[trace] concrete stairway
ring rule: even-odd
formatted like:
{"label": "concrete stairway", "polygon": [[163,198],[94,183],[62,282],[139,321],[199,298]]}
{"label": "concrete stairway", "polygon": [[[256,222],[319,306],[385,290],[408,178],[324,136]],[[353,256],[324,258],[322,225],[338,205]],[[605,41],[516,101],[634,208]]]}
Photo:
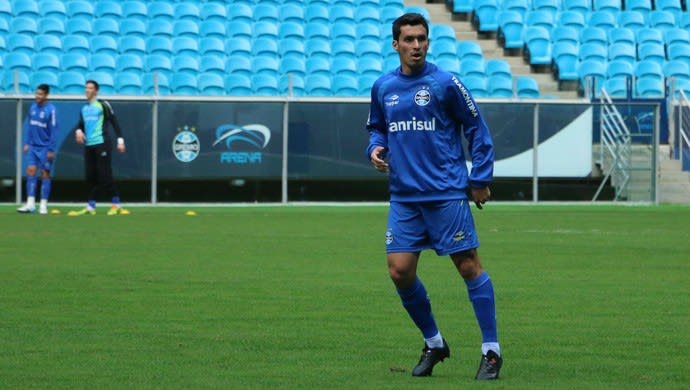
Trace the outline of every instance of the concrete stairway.
{"label": "concrete stairway", "polygon": [[663,203],[686,204],[690,203],[690,173],[682,170],[680,161],[663,158],[660,162],[658,182],[659,188],[659,202]]}
{"label": "concrete stairway", "polygon": [[455,29],[457,40],[469,40],[478,42],[482,48],[484,55],[486,59],[501,59],[507,61],[510,65],[514,77],[524,75],[530,76],[536,80],[539,85],[540,91],[542,95],[554,96],[567,99],[579,99],[576,91],[569,90],[559,91],[557,82],[550,71],[545,72],[535,72],[524,60],[521,54],[508,56],[504,54],[504,50],[498,43],[495,34],[489,35],[479,34],[473,26],[470,20],[458,20],[461,18],[454,17],[445,0],[435,0],[435,2],[429,2],[426,0],[405,0],[405,6],[420,6],[426,8],[429,12],[432,24],[446,24],[451,26]]}

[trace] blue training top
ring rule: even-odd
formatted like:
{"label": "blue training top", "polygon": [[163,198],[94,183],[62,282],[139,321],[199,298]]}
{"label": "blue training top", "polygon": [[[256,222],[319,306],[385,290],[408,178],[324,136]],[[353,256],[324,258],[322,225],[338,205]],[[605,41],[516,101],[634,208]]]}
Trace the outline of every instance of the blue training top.
{"label": "blue training top", "polygon": [[[452,74],[442,70],[432,63],[427,62],[422,72],[411,76],[403,75],[400,67],[380,77],[372,86],[370,110],[367,126],[370,136],[367,152],[368,158],[376,146],[384,146],[389,167],[389,182],[392,201],[410,202],[458,199],[467,199],[467,187],[484,188],[491,182],[493,174],[494,152],[492,139],[489,130],[479,109],[467,88]],[[462,146],[461,132],[467,141],[473,169],[468,173]]]}
{"label": "blue training top", "polygon": [[54,152],[56,147],[56,142],[58,129],[57,120],[57,113],[53,104],[49,102],[45,102],[42,106],[34,102],[30,108],[28,116],[28,123],[27,130],[24,137],[25,141],[24,143],[35,147],[46,147],[49,151]]}

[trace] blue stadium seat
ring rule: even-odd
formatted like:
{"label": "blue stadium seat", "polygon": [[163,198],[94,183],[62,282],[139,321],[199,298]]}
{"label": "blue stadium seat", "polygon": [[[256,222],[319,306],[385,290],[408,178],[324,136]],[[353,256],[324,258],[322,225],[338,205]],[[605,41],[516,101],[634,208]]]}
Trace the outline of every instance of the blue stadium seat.
{"label": "blue stadium seat", "polygon": [[357,67],[359,75],[371,75],[378,76],[382,75],[383,71],[383,66],[382,61],[379,57],[379,59],[368,57],[358,58]]}
{"label": "blue stadium seat", "polygon": [[90,55],[90,48],[89,41],[85,37],[77,35],[67,35],[62,37],[62,48],[65,53],[72,53],[86,56]]}
{"label": "blue stadium seat", "polygon": [[78,35],[83,36],[87,38],[90,38],[92,34],[92,24],[88,21],[84,21],[86,20],[78,18],[76,19],[68,19],[66,23],[66,27],[65,32],[68,35]]}
{"label": "blue stadium seat", "polygon": [[[355,48],[355,54],[357,58],[373,58],[379,60],[381,59],[381,54],[382,50],[381,46],[378,42],[372,41],[360,41]],[[455,50],[455,44],[451,44],[451,48],[452,46]]]}
{"label": "blue stadium seat", "polygon": [[278,50],[279,55],[281,59],[287,58],[294,57],[300,60],[304,60],[306,56],[305,53],[305,47],[303,41],[295,38],[288,38],[280,40]]}
{"label": "blue stadium seat", "polygon": [[639,45],[646,43],[653,43],[664,44],[664,40],[661,31],[655,29],[649,28],[640,29],[635,31],[636,39],[636,43]]}
{"label": "blue stadium seat", "polygon": [[200,19],[206,21],[216,21],[222,23],[226,23],[228,19],[226,7],[221,3],[207,2],[202,5],[199,11]]}
{"label": "blue stadium seat", "polygon": [[637,11],[629,11],[621,11],[618,15],[617,21],[619,27],[624,27],[629,28],[634,30],[646,27],[646,22],[643,14]]}
{"label": "blue stadium seat", "polygon": [[30,74],[30,85],[34,86],[38,86],[40,84],[46,84],[53,90],[58,90],[59,86],[59,82],[57,74],[53,72],[47,71],[35,71]]}
{"label": "blue stadium seat", "polygon": [[328,25],[330,23],[329,10],[325,6],[317,4],[311,4],[306,7],[305,12],[305,21],[308,23],[314,23],[316,22]]}
{"label": "blue stadium seat", "polygon": [[667,46],[667,60],[682,60],[690,62],[690,43],[675,43]]}
{"label": "blue stadium seat", "polygon": [[[7,46],[3,36],[1,34],[0,37],[0,62],[2,58],[7,51]],[[0,64],[0,69],[2,69],[2,64]]]}
{"label": "blue stadium seat", "polygon": [[107,54],[113,56],[119,55],[118,44],[114,38],[104,36],[102,37],[92,37],[90,40],[90,44],[91,52],[95,54],[100,53]]}
{"label": "blue stadium seat", "polygon": [[172,74],[172,66],[171,57],[167,55],[157,54],[151,54],[146,57],[145,62],[146,69],[147,73],[158,73],[168,77]]}
{"label": "blue stadium seat", "polygon": [[617,26],[617,22],[615,14],[611,12],[607,11],[596,10],[591,13],[589,17],[588,24],[589,27],[597,27],[605,29],[615,28]]}
{"label": "blue stadium seat", "polygon": [[235,39],[232,38],[226,41],[226,48],[228,56],[244,56],[248,58],[252,56],[252,47],[250,39],[235,38]]}
{"label": "blue stadium seat", "polygon": [[278,48],[277,41],[273,39],[269,38],[258,38],[253,41],[251,49],[253,56],[266,56],[278,59]]}
{"label": "blue stadium seat", "polygon": [[169,78],[165,76],[160,74],[147,73],[142,76],[142,93],[146,95],[169,95],[171,92]]}
{"label": "blue stadium seat", "polygon": [[252,60],[250,57],[240,56],[230,56],[226,62],[226,73],[233,74],[242,75],[248,78],[253,74],[254,74],[254,70],[252,66]]}
{"label": "blue stadium seat", "polygon": [[197,24],[201,21],[200,11],[196,3],[192,2],[184,2],[180,3],[177,3],[174,8],[174,17],[176,21],[181,21],[185,20]]}
{"label": "blue stadium seat", "polygon": [[118,20],[122,17],[122,10],[121,6],[119,2],[99,0],[95,2],[94,12],[94,16],[100,19],[106,18],[110,18]]}
{"label": "blue stadium seat", "polygon": [[380,0],[380,5],[383,7],[394,7],[400,9],[401,11],[405,9],[404,0]]}
{"label": "blue stadium seat", "polygon": [[39,10],[41,18],[56,18],[64,21],[67,17],[67,13],[65,5],[63,1],[55,0],[43,0],[40,4]]}
{"label": "blue stadium seat", "polygon": [[122,19],[120,22],[120,35],[130,35],[141,38],[145,39],[149,37],[146,24],[140,20],[134,19]]}
{"label": "blue stadium seat", "polygon": [[[459,59],[455,58],[446,57],[440,59],[435,62],[438,67],[457,76],[461,75],[461,63]],[[469,64],[478,63],[478,61],[474,60],[468,60],[461,62],[464,64]],[[396,67],[400,65],[398,61],[391,61]]]}
{"label": "blue stadium seat", "polygon": [[212,96],[222,96],[226,95],[225,85],[223,77],[217,74],[207,73],[203,73],[198,75],[197,80],[198,88],[201,95]]}
{"label": "blue stadium seat", "polygon": [[332,96],[332,85],[330,77],[319,74],[308,74],[305,78],[305,91],[307,95],[318,96]]}
{"label": "blue stadium seat", "polygon": [[553,44],[561,42],[569,43],[573,45],[578,46],[580,42],[579,33],[582,30],[571,27],[563,26],[558,26],[553,29],[551,35],[551,40]]}
{"label": "blue stadium seat", "polygon": [[317,40],[315,39],[323,40],[327,42],[330,40],[330,30],[329,25],[325,24],[317,23],[308,23],[305,27],[305,38],[308,40]]}
{"label": "blue stadium seat", "polygon": [[254,95],[261,96],[274,96],[279,95],[280,92],[278,88],[278,80],[276,76],[274,76],[263,74],[254,74],[251,78],[252,91]]}
{"label": "blue stadium seat", "polygon": [[60,72],[61,68],[59,58],[55,55],[47,53],[38,53],[33,55],[32,60],[32,69],[35,71],[47,71],[56,73]]}
{"label": "blue stadium seat", "polygon": [[[26,93],[31,92],[30,80],[27,72],[4,71],[3,84],[2,90],[9,92]],[[15,83],[17,84],[15,87]]]}
{"label": "blue stadium seat", "polygon": [[670,29],[676,29],[676,18],[672,12],[668,11],[659,11],[651,11],[648,16],[649,23],[649,27],[664,31]]}
{"label": "blue stadium seat", "polygon": [[681,15],[680,21],[678,23],[678,27],[682,28],[687,30],[690,29],[690,12],[683,12]]}
{"label": "blue stadium seat", "polygon": [[115,74],[114,85],[115,89],[118,94],[125,95],[138,95],[142,93],[142,82],[141,77],[139,73],[127,72],[123,72]]}
{"label": "blue stadium seat", "polygon": [[254,74],[262,74],[271,76],[275,78],[279,77],[279,62],[277,57],[263,56],[257,56],[252,59],[251,64]]}
{"label": "blue stadium seat", "polygon": [[503,40],[503,47],[507,49],[523,49],[524,43],[522,36],[524,27],[522,16],[516,11],[509,10],[505,11],[502,11],[499,17],[499,27],[498,34],[499,40]]}
{"label": "blue stadium seat", "polygon": [[36,36],[38,33],[38,26],[35,19],[27,17],[17,17],[12,19],[10,23],[10,30],[15,34],[21,34],[31,36]]}
{"label": "blue stadium seat", "polygon": [[[408,6],[406,7],[405,8],[405,12],[408,13],[416,13],[420,14],[430,23],[431,19],[429,11],[425,8],[421,6]],[[476,4],[476,0],[475,0],[475,4]]]}
{"label": "blue stadium seat", "polygon": [[54,35],[61,36],[65,34],[65,29],[64,22],[58,18],[47,17],[40,19],[38,26],[38,34],[45,35]]}
{"label": "blue stadium seat", "polygon": [[147,6],[149,20],[161,21],[165,21],[171,23],[175,20],[174,13],[174,9],[171,1],[156,1],[150,2]]}
{"label": "blue stadium seat", "polygon": [[645,43],[638,46],[638,58],[640,61],[645,60],[653,61],[662,66],[666,61],[666,57],[663,45],[656,43]]}
{"label": "blue stadium seat", "polygon": [[586,26],[586,22],[585,18],[582,14],[577,11],[564,11],[559,13],[557,19],[558,21],[557,25],[561,26],[574,27],[572,28],[582,29]]}
{"label": "blue stadium seat", "polygon": [[357,77],[358,73],[357,64],[356,60],[346,57],[335,57],[331,62],[331,73],[333,76],[338,75],[347,75],[353,77]]}
{"label": "blue stadium seat", "polygon": [[250,23],[238,21],[239,22],[233,22],[228,24],[227,29],[227,34],[229,39],[235,39],[239,38],[244,39],[252,39],[253,35],[252,34],[252,24]]}
{"label": "blue stadium seat", "polygon": [[123,19],[137,20],[141,22],[146,22],[148,19],[148,10],[145,3],[143,1],[133,0],[125,1],[122,6],[123,10],[123,14],[122,15]]}
{"label": "blue stadium seat", "polygon": [[634,75],[634,71],[633,64],[627,61],[623,60],[613,60],[608,63],[606,69],[606,75],[607,79],[632,77]]}
{"label": "blue stadium seat", "polygon": [[483,60],[484,56],[481,47],[478,42],[472,41],[467,41],[461,40],[457,42],[457,50],[458,56],[462,60],[470,59],[474,59]]}
{"label": "blue stadium seat", "polygon": [[607,46],[599,43],[592,42],[588,42],[580,46],[579,57],[580,61],[595,60],[599,62],[606,62],[608,59],[608,53]]}
{"label": "blue stadium seat", "polygon": [[359,89],[357,78],[352,76],[339,74],[340,75],[335,75],[332,79],[332,88],[334,96],[357,96]]}
{"label": "blue stadium seat", "polygon": [[527,27],[531,27],[536,26],[541,27],[550,32],[556,25],[556,21],[554,15],[553,15],[547,11],[537,10],[531,10],[533,11],[528,11],[524,18],[525,23]]}
{"label": "blue stadium seat", "polygon": [[500,3],[500,9],[503,11],[514,11],[519,13],[523,18],[527,11],[532,9],[531,1],[527,0],[505,0]]}
{"label": "blue stadium seat", "polygon": [[525,53],[527,59],[528,57],[530,65],[550,65],[552,61],[550,35],[548,30],[539,26],[530,26],[525,31]]}
{"label": "blue stadium seat", "polygon": [[488,77],[502,77],[507,79],[512,80],[513,77],[512,72],[510,65],[507,61],[499,59],[491,59],[486,61],[485,68],[485,72]]}
{"label": "blue stadium seat", "polygon": [[285,57],[281,58],[279,66],[279,73],[284,75],[290,73],[302,77],[306,76],[306,69],[305,60],[299,58],[293,57]]}
{"label": "blue stadium seat", "polygon": [[13,13],[12,8],[10,3],[6,1],[2,1],[4,2],[0,2],[0,20],[2,20],[6,22],[10,20],[14,16]]}
{"label": "blue stadium seat", "polygon": [[606,11],[612,13],[615,17],[622,9],[622,0],[598,0],[593,2],[594,6],[593,10],[596,12],[601,10]]}
{"label": "blue stadium seat", "polygon": [[577,46],[569,42],[562,41],[554,44],[552,49],[553,65],[558,80],[563,81],[569,81],[578,80],[577,66],[579,61],[578,58],[578,50]]}
{"label": "blue stadium seat", "polygon": [[278,28],[278,36],[281,40],[284,39],[294,39],[305,40],[305,35],[304,26],[296,22],[282,22]]}
{"label": "blue stadium seat", "polygon": [[636,54],[635,45],[630,44],[626,43],[614,43],[609,46],[608,51],[608,55],[607,57],[609,61],[618,60],[623,60],[633,64],[636,62],[637,58]]}
{"label": "blue stadium seat", "polygon": [[609,44],[622,43],[632,45],[636,45],[636,40],[635,35],[633,30],[628,28],[622,27],[614,28],[608,31],[608,40]]}
{"label": "blue stadium seat", "polygon": [[282,75],[278,80],[278,86],[279,94],[289,96],[304,96],[305,92],[305,84],[303,76],[291,75]]}
{"label": "blue stadium seat", "polygon": [[280,23],[294,22],[302,25],[306,23],[305,14],[305,7],[292,4],[284,4],[281,8],[280,6],[279,15]]}
{"label": "blue stadium seat", "polygon": [[474,98],[479,98],[488,97],[489,93],[487,83],[487,78],[483,76],[470,76],[462,79],[461,81],[470,92]]}
{"label": "blue stadium seat", "polygon": [[227,35],[225,24],[214,20],[208,20],[201,23],[199,31],[201,38],[211,38],[226,39]]}
{"label": "blue stadium seat", "polygon": [[451,57],[455,58],[458,57],[457,49],[457,45],[455,42],[445,41],[436,41],[432,39],[431,41],[429,53],[434,55],[435,60],[445,57]]}
{"label": "blue stadium seat", "polygon": [[617,77],[619,78],[612,78],[606,79],[603,83],[603,88],[610,97],[615,98],[627,98],[627,82],[625,78]]}
{"label": "blue stadium seat", "polygon": [[624,2],[626,11],[635,11],[641,14],[646,20],[649,14],[653,9],[651,0],[625,0]]}
{"label": "blue stadium seat", "polygon": [[25,0],[14,0],[11,7],[15,17],[27,17],[33,19],[37,19],[40,17],[39,8],[35,1]]}
{"label": "blue stadium seat", "polygon": [[589,14],[592,10],[592,4],[590,0],[563,0],[563,10],[575,11],[579,13],[585,17],[589,16]]}
{"label": "blue stadium seat", "polygon": [[275,24],[279,23],[280,20],[279,17],[278,7],[268,4],[262,3],[258,3],[254,6],[253,15],[255,22],[267,22]]}
{"label": "blue stadium seat", "polygon": [[[119,52],[122,54],[135,54],[139,56],[143,56],[147,54],[146,43],[144,39],[140,37],[134,36],[124,36],[119,39]],[[92,47],[93,49],[93,42]]]}
{"label": "blue stadium seat", "polygon": [[552,14],[555,18],[557,13],[561,10],[561,0],[532,0],[532,8],[535,10],[541,10],[546,11]]}
{"label": "blue stadium seat", "polygon": [[680,21],[683,13],[682,5],[680,0],[655,0],[655,9],[658,10],[670,12],[674,15],[676,23],[677,25]]}
{"label": "blue stadium seat", "polygon": [[142,57],[138,55],[134,54],[122,54],[116,58],[116,70],[118,73],[121,72],[144,73],[144,63]]}
{"label": "blue stadium seat", "polygon": [[330,60],[318,57],[313,57],[307,59],[305,63],[306,75],[321,75],[330,78]]}
{"label": "blue stadium seat", "polygon": [[217,56],[201,56],[199,64],[201,73],[209,73],[216,74],[221,76],[225,76],[225,63],[224,58]]}
{"label": "blue stadium seat", "polygon": [[102,19],[98,19],[94,20],[93,25],[93,34],[97,36],[108,36],[117,39],[120,35],[120,27],[118,23],[115,19],[107,18]]}
{"label": "blue stadium seat", "polygon": [[666,29],[668,30],[663,31],[663,43],[667,46],[672,45],[678,43],[690,43],[690,32],[687,30],[679,28]]}
{"label": "blue stadium seat", "polygon": [[582,44],[589,43],[595,43],[604,46],[608,44],[607,30],[605,28],[597,27],[587,27],[581,31],[580,36],[580,41]]}
{"label": "blue stadium seat", "polygon": [[374,83],[380,76],[368,75],[363,75],[358,78],[358,95],[363,96],[370,96],[372,87]]}
{"label": "blue stadium seat", "polygon": [[397,8],[399,7],[384,6],[380,12],[381,21],[382,25],[390,26],[392,22],[404,13],[403,9]]}
{"label": "blue stadium seat", "polygon": [[370,6],[360,6],[355,9],[355,20],[356,24],[369,22],[372,23],[380,23],[380,14],[378,9]]}
{"label": "blue stadium seat", "polygon": [[89,69],[93,72],[99,72],[114,73],[116,69],[116,61],[114,56],[107,54],[94,54],[89,57]]}
{"label": "blue stadium seat", "polygon": [[449,42],[455,45],[456,43],[456,37],[455,30],[450,25],[446,24],[434,24],[430,26],[430,38],[432,43],[445,42],[443,41]]}
{"label": "blue stadium seat", "polygon": [[647,60],[642,60],[635,64],[634,71],[634,76],[639,79],[640,78],[645,78],[656,79],[660,81],[664,80],[664,75],[662,65],[655,61]]}
{"label": "blue stadium seat", "polygon": [[172,41],[166,37],[158,36],[152,36],[147,38],[145,42],[146,48],[148,54],[160,54],[169,56],[173,56],[173,50]]}
{"label": "blue stadium seat", "polygon": [[329,10],[329,20],[332,24],[342,22],[346,23],[351,24],[355,22],[354,9],[350,7],[346,6],[338,5],[340,6],[332,6]]}
{"label": "blue stadium seat", "polygon": [[0,36],[4,36],[8,34],[9,34],[9,25],[6,19],[0,19]]}
{"label": "blue stadium seat", "polygon": [[188,37],[196,39],[200,38],[199,37],[199,25],[191,20],[176,20],[173,24],[173,35],[176,37]]}
{"label": "blue stadium seat", "polygon": [[247,96],[252,95],[251,80],[249,76],[240,74],[228,74],[224,79],[224,83],[225,89],[228,95],[239,96]]}
{"label": "blue stadium seat", "polygon": [[[166,39],[171,39],[175,36],[173,30],[173,23],[163,20],[150,20],[146,25],[146,34],[150,37],[158,36],[168,38]],[[121,28],[125,28],[122,25]]]}
{"label": "blue stadium seat", "polygon": [[178,37],[173,39],[173,51],[176,56],[183,55],[198,56],[198,42],[196,39],[188,37]]}
{"label": "blue stadium seat", "polygon": [[682,79],[678,79],[673,82],[669,82],[669,89],[673,88],[672,91],[673,95],[677,98],[681,98],[681,91],[683,92],[686,98],[690,97],[690,80]]}
{"label": "blue stadium seat", "polygon": [[16,70],[23,73],[29,73],[33,70],[32,66],[31,57],[25,53],[18,52],[14,51],[11,51],[4,56],[4,66],[6,71],[12,71]]}
{"label": "blue stadium seat", "polygon": [[42,53],[50,53],[59,56],[63,54],[62,41],[59,37],[52,35],[40,35],[35,38],[35,51]]}
{"label": "blue stadium seat", "polygon": [[277,40],[279,35],[278,30],[277,24],[272,22],[265,21],[256,22],[253,26],[253,38],[255,39],[268,38],[273,40]]}
{"label": "blue stadium seat", "polygon": [[185,55],[181,56],[176,56],[173,60],[173,82],[174,80],[174,74],[182,74],[184,73],[196,76],[199,72],[199,66],[197,58],[190,56]]}
{"label": "blue stadium seat", "polygon": [[[460,63],[460,75],[462,78],[469,77],[473,76],[486,77],[486,73],[485,70],[486,66],[484,60],[478,60],[470,59],[468,60],[462,60]],[[447,70],[453,73],[455,73],[451,70]]]}
{"label": "blue stadium seat", "polygon": [[29,55],[33,55],[34,51],[34,40],[29,36],[21,34],[11,34],[6,37],[6,41],[7,51],[10,53],[21,53]]}
{"label": "blue stadium seat", "polygon": [[84,19],[89,21],[93,19],[94,15],[94,11],[93,6],[90,2],[86,1],[71,1],[67,3],[67,14],[70,19]]}
{"label": "blue stadium seat", "polygon": [[595,59],[588,59],[580,62],[578,66],[578,77],[580,81],[580,87],[584,88],[585,85],[589,85],[588,79],[594,80],[594,87],[596,92],[600,88],[606,78],[606,62]]}
{"label": "blue stadium seat", "polygon": [[382,7],[381,2],[378,0],[355,0],[355,6],[359,7],[360,6],[368,6],[372,7],[377,8],[377,9]]}
{"label": "blue stadium seat", "polygon": [[63,71],[68,72],[86,73],[89,70],[89,66],[87,57],[82,55],[76,54],[65,54],[60,57],[60,67]]}
{"label": "blue stadium seat", "polygon": [[356,29],[354,23],[341,22],[337,22],[330,26],[331,35],[331,39],[335,39],[344,38],[348,39],[353,42],[357,41]]}
{"label": "blue stadium seat", "polygon": [[356,59],[356,47],[355,43],[349,40],[345,39],[335,39],[331,44],[331,55],[334,57],[347,57],[351,59]]}
{"label": "blue stadium seat", "polygon": [[472,20],[474,24],[480,32],[494,32],[498,30],[499,20],[498,21],[499,9],[497,0],[474,0],[474,10]]}
{"label": "blue stadium seat", "polygon": [[537,82],[534,78],[527,76],[520,76],[516,78],[516,93],[519,98],[539,98],[541,94],[540,93],[539,86]]}
{"label": "blue stadium seat", "polygon": [[198,83],[196,75],[191,74],[187,73],[174,73],[171,78],[171,82],[170,85],[172,94],[180,95],[195,96],[199,94],[198,87]]}
{"label": "blue stadium seat", "polygon": [[87,80],[93,80],[99,83],[99,89],[100,93],[105,94],[115,94],[114,81],[113,77],[110,73],[102,72],[91,72],[86,75]]}
{"label": "blue stadium seat", "polygon": [[661,98],[665,95],[663,82],[654,78],[637,78],[635,85],[635,96],[642,98]]}
{"label": "blue stadium seat", "polygon": [[226,53],[224,41],[218,38],[214,37],[208,37],[202,38],[199,42],[199,55],[204,56],[210,55],[211,56],[225,57]]}
{"label": "blue stadium seat", "polygon": [[690,64],[681,60],[674,60],[664,63],[662,70],[664,77],[669,78],[673,78],[677,79],[690,80]]}
{"label": "blue stadium seat", "polygon": [[83,94],[85,89],[85,84],[86,80],[83,72],[79,71],[67,71],[65,72],[61,72],[58,77],[59,91],[64,94]]}
{"label": "blue stadium seat", "polygon": [[307,40],[305,44],[305,51],[306,55],[310,58],[322,58],[327,59],[331,57],[331,46],[329,41],[323,40]]}
{"label": "blue stadium seat", "polygon": [[240,3],[236,4],[232,4],[228,5],[227,12],[229,20],[230,21],[229,26],[236,22],[243,22],[251,24],[254,23],[253,8],[245,4]]}

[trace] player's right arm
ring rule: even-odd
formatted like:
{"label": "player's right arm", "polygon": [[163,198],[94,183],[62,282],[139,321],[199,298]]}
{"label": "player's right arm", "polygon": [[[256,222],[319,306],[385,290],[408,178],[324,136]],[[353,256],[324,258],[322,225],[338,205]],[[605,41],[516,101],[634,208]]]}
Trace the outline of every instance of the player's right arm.
{"label": "player's right arm", "polygon": [[78,144],[84,144],[85,142],[84,125],[84,121],[83,114],[80,110],[80,116],[78,124],[74,127],[73,131],[75,134],[75,139]]}
{"label": "player's right arm", "polygon": [[367,155],[375,168],[381,172],[388,172],[388,165],[385,160],[385,156],[387,151],[387,130],[379,93],[378,82],[372,88],[371,96],[370,111],[366,127],[369,133],[369,144],[367,148]]}

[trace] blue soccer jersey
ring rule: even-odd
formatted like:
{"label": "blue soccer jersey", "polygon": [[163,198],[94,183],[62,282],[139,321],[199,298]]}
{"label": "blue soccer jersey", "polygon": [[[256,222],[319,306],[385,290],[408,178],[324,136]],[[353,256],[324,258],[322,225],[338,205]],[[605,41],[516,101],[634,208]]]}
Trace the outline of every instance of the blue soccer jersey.
{"label": "blue soccer jersey", "polygon": [[47,102],[42,105],[35,103],[31,105],[28,118],[28,125],[25,137],[25,144],[35,148],[47,148],[48,151],[55,152],[58,127],[56,109],[52,103]]}
{"label": "blue soccer jersey", "polygon": [[[401,73],[400,67],[378,79],[372,87],[370,111],[367,126],[370,136],[367,157],[378,146],[384,146],[388,163],[391,200],[401,202],[429,201],[455,199],[467,199],[468,187],[483,188],[491,182],[493,174],[494,152],[491,135],[482,115],[469,91],[455,76],[427,62],[422,73],[410,76]],[[466,138],[473,168],[468,174],[460,133]]]}

